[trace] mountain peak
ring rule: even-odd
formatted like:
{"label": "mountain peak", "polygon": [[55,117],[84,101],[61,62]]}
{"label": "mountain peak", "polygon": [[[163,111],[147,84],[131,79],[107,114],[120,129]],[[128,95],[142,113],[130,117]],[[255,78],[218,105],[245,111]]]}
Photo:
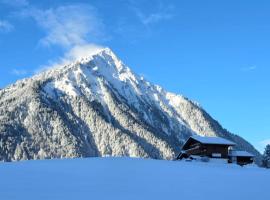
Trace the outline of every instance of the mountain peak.
{"label": "mountain peak", "polygon": [[71,51],[72,59],[73,60],[67,60],[65,64],[59,65],[60,68],[64,66],[64,68],[67,67],[72,67],[78,63],[83,64],[87,64],[92,61],[92,62],[96,62],[97,65],[102,65],[102,66],[106,65],[107,68],[112,67],[116,69],[114,70],[121,71],[123,68],[123,63],[109,47],[97,48],[79,47],[77,50],[76,47]]}
{"label": "mountain peak", "polygon": [[[98,56],[107,56],[116,57],[116,56],[112,50],[108,47],[92,48],[84,47],[84,46],[82,47],[76,47],[72,50],[71,51],[71,56],[75,62],[88,61],[93,59],[93,57]],[[73,55],[74,53],[74,57]]]}
{"label": "mountain peak", "polygon": [[57,67],[16,84],[9,88],[0,91],[0,146],[0,152],[7,152],[0,155],[0,160],[13,160],[70,157],[104,156],[109,155],[116,156],[149,157],[163,159],[173,159],[184,140],[194,133],[207,136],[218,136],[226,138],[238,144],[239,149],[248,151],[259,156],[257,151],[247,142],[241,138],[225,130],[202,109],[187,99],[167,91],[142,79],[134,73],[125,65],[117,57],[110,48],[93,48],[90,54],[91,47],[86,48],[74,49],[73,55],[81,57],[74,62]]}
{"label": "mountain peak", "polygon": [[101,49],[100,52],[101,53],[109,55],[114,55],[115,56],[114,52],[110,49],[112,48],[106,47],[105,47]]}

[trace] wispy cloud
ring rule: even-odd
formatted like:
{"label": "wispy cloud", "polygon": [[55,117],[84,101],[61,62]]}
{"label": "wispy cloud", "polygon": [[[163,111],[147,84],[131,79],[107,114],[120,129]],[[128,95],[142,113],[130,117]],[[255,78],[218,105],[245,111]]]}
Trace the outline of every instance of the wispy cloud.
{"label": "wispy cloud", "polygon": [[29,4],[30,3],[26,0],[0,0],[0,4],[1,3],[11,6],[15,7],[19,7],[28,6]]}
{"label": "wispy cloud", "polygon": [[174,5],[166,3],[161,0],[156,0],[153,2],[148,1],[144,1],[128,0],[127,3],[130,14],[129,16],[122,16],[118,21],[115,26],[114,33],[126,39],[128,42],[135,43],[143,38],[149,38],[154,34],[156,26],[164,25],[164,22],[173,19],[175,15],[175,10]]}
{"label": "wispy cloud", "polygon": [[148,24],[156,23],[162,20],[172,19],[172,15],[168,13],[153,13],[149,15],[146,15],[148,16],[141,14],[143,13],[138,13],[138,15],[144,25],[150,25]]}
{"label": "wispy cloud", "polygon": [[156,1],[158,2],[151,7],[153,8],[151,11],[147,10],[148,11],[143,11],[143,6],[136,3],[137,2],[131,1],[130,2],[130,6],[133,11],[139,20],[143,25],[148,26],[152,24],[156,24],[163,21],[168,20],[173,18],[174,14],[174,6],[172,5],[165,4],[161,1]]}
{"label": "wispy cloud", "polygon": [[264,140],[260,142],[261,144],[267,146],[265,145],[270,144],[270,139],[265,139],[267,140]]}
{"label": "wispy cloud", "polygon": [[24,69],[12,69],[11,72],[11,74],[18,76],[24,76],[30,73],[26,70]]}
{"label": "wispy cloud", "polygon": [[0,31],[4,32],[8,32],[13,30],[14,28],[14,26],[9,22],[5,20],[0,20]]}
{"label": "wispy cloud", "polygon": [[257,69],[257,66],[253,65],[254,66],[250,66],[241,68],[241,70],[246,72],[251,71],[253,71]]}
{"label": "wispy cloud", "polygon": [[161,9],[153,13],[144,13],[138,8],[134,8],[135,13],[142,24],[146,26],[153,24],[154,24],[158,23],[162,21],[171,19],[173,16],[170,9],[167,8]]}
{"label": "wispy cloud", "polygon": [[38,46],[45,47],[50,47],[57,46],[62,48],[65,52],[63,56],[55,60],[51,61],[46,65],[42,65],[33,72],[36,73],[55,67],[59,66],[90,55],[98,51],[102,46],[95,44],[104,40],[105,36],[104,31],[105,27],[102,20],[97,11],[96,8],[88,4],[67,4],[69,5],[55,7],[47,9],[42,9],[32,6],[28,6],[22,9],[19,16],[23,18],[32,18],[44,33],[44,37],[39,40]]}
{"label": "wispy cloud", "polygon": [[97,12],[95,8],[89,5],[81,4],[71,4],[73,5],[61,6],[56,8],[52,8],[45,10],[35,8],[25,9],[22,13],[23,16],[30,17],[34,19],[38,25],[45,32],[45,36],[40,40],[40,44],[45,46],[58,45],[65,48],[71,48],[77,45],[83,45],[90,42],[95,42],[103,36],[103,24],[99,17],[97,16]]}

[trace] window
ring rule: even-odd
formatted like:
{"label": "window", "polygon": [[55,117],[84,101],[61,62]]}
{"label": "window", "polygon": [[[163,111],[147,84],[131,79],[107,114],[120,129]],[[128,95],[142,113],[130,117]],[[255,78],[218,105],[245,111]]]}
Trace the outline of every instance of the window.
{"label": "window", "polygon": [[212,157],[215,158],[221,158],[222,157],[221,153],[212,153]]}

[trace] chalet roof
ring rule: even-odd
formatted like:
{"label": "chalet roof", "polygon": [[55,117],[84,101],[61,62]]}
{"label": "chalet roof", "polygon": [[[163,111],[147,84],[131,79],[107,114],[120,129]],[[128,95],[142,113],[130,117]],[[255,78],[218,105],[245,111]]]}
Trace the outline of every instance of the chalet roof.
{"label": "chalet roof", "polygon": [[254,155],[246,151],[231,151],[229,154],[229,156],[244,157],[256,157]]}
{"label": "chalet roof", "polygon": [[192,138],[197,141],[203,144],[214,144],[227,145],[232,146],[236,145],[235,143],[229,140],[219,137],[208,137],[202,136],[194,135],[189,138]]}

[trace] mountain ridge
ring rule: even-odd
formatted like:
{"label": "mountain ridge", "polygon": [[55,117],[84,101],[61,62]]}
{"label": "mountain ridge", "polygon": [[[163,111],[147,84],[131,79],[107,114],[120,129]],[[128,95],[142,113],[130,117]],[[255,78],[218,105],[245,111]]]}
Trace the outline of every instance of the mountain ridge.
{"label": "mountain ridge", "polygon": [[60,67],[54,68],[18,82],[0,90],[0,148],[1,152],[0,159],[9,161],[16,160],[70,157],[113,156],[148,157],[159,159],[173,159],[186,139],[193,134],[224,137],[237,143],[237,149],[246,150],[260,157],[259,152],[250,144],[242,138],[227,131],[200,106],[186,97],[168,92],[159,86],[154,85],[132,72],[109,48],[105,48],[90,56]]}

